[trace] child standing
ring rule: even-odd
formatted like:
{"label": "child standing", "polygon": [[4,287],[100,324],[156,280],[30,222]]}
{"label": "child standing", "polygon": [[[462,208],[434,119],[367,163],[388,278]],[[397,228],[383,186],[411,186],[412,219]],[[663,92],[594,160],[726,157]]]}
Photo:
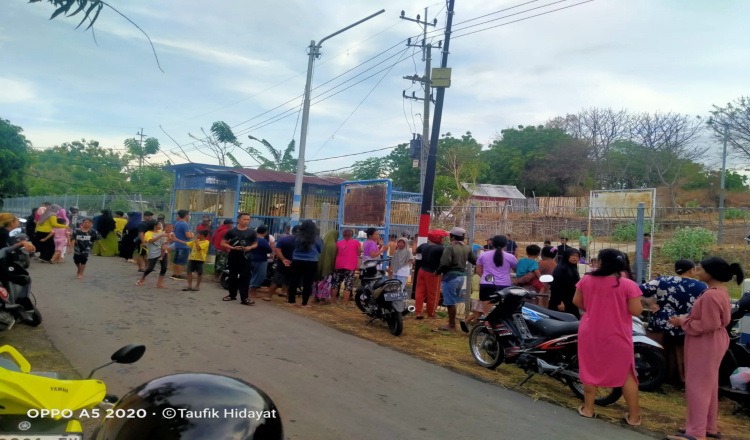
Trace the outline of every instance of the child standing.
{"label": "child standing", "polygon": [[[90,253],[93,247],[94,242],[102,238],[98,232],[92,229],[93,224],[92,220],[87,218],[82,221],[81,227],[74,232],[70,239],[69,250],[73,247],[74,255],[74,262],[77,267],[77,279],[83,279],[83,274]],[[105,250],[103,246],[100,243],[100,249]]]}
{"label": "child standing", "polygon": [[[55,246],[55,252],[50,262],[56,263],[60,263],[64,262],[64,254],[69,240],[70,234],[69,228],[54,228],[50,234],[47,238],[52,238]],[[67,224],[67,220],[58,218],[58,223],[63,224]]]}
{"label": "child standing", "polygon": [[484,313],[483,305],[479,295],[481,277],[475,273],[472,278],[471,310],[470,316],[465,320],[460,322],[460,327],[463,332],[467,333],[470,331],[470,327],[479,322],[479,319]]}
{"label": "child standing", "polygon": [[532,244],[526,247],[526,256],[518,261],[516,269],[517,280],[515,284],[527,288],[531,288],[537,292],[544,290],[544,285],[538,280],[541,276],[539,268],[539,264],[537,260],[541,252],[540,246]]}
{"label": "child standing", "polygon": [[159,277],[156,286],[158,288],[166,288],[163,282],[167,269],[167,263],[166,238],[166,234],[162,230],[162,224],[154,221],[147,222],[147,232],[143,235],[147,248],[148,263],[147,268],[143,273],[141,279],[137,282],[136,286],[142,286],[147,275],[154,271],[157,263],[160,263],[160,268]]}
{"label": "child standing", "polygon": [[[199,291],[204,270],[204,266],[209,246],[209,241],[208,239],[209,231],[205,229],[197,231],[195,239],[188,242],[183,241],[173,236],[171,240],[184,244],[188,246],[191,250],[187,267],[187,277],[188,287],[181,290],[184,291]],[[193,272],[197,274],[197,280],[195,288],[192,287]]]}

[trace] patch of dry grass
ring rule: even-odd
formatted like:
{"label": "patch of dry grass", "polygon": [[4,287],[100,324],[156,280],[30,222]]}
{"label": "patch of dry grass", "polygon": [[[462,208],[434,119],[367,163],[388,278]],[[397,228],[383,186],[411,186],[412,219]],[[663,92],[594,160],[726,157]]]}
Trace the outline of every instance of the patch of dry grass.
{"label": "patch of dry grass", "polygon": [[[345,309],[339,305],[315,306],[310,309],[289,308],[280,298],[274,298],[273,304],[289,309],[293,312],[305,316],[336,329],[419,358],[435,364],[489,383],[526,394],[535,399],[551,402],[573,410],[582,404],[567,386],[544,376],[537,375],[522,387],[517,386],[526,375],[521,369],[503,364],[495,371],[485,369],[476,364],[469,350],[468,336],[460,331],[454,335],[446,332],[435,333],[431,330],[444,323],[445,319],[417,321],[412,314],[404,319],[404,333],[398,337],[391,336],[385,323],[377,321],[369,326],[365,325],[369,319],[360,313],[358,309]],[[674,434],[679,427],[684,426],[685,407],[684,392],[666,384],[660,392],[640,393],[640,404],[643,411],[643,433]],[[732,416],[733,404],[723,399],[720,403],[720,428],[725,438],[750,438],[750,419],[747,413]],[[619,423],[626,411],[624,400],[620,399],[617,403],[607,407],[596,407],[599,417],[612,423]]]}

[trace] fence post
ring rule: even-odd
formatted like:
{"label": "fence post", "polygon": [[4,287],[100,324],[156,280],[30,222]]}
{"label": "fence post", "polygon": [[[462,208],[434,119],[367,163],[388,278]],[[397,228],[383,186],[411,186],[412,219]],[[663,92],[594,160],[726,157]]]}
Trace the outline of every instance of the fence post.
{"label": "fence post", "polygon": [[329,210],[330,204],[327,202],[323,202],[321,208],[321,225],[323,226],[321,229],[321,234],[324,235],[328,232],[329,228],[328,219],[329,221]]}
{"label": "fence post", "polygon": [[[469,263],[467,263],[466,270],[466,294],[464,316],[467,317],[471,311],[471,297],[472,293],[473,266]],[[470,216],[468,236],[467,244],[472,250],[473,248],[475,231],[476,205],[477,204],[473,203],[470,207]]]}
{"label": "fence post", "polygon": [[643,246],[645,218],[645,203],[639,202],[637,210],[636,233],[635,265],[636,277],[636,282],[640,284],[643,280],[642,274],[648,267],[643,268],[644,263],[643,258]]}
{"label": "fence post", "polygon": [[106,194],[103,194],[102,205],[101,210],[105,209],[106,199]]}

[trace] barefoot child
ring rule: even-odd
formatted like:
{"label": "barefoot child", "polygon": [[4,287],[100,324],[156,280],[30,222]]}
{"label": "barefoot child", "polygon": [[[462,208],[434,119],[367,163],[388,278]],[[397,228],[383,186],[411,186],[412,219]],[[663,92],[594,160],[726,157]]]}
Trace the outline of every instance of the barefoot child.
{"label": "barefoot child", "polygon": [[[92,229],[93,224],[92,220],[87,218],[82,221],[81,227],[74,232],[70,239],[69,250],[73,249],[74,253],[74,262],[77,267],[77,279],[83,279],[83,273],[85,269],[89,255],[93,247],[94,242],[102,238],[98,232]],[[100,243],[100,248],[105,251],[104,247]]]}
{"label": "barefoot child", "polygon": [[146,228],[147,230],[144,235],[144,240],[146,244],[148,261],[147,268],[143,273],[141,279],[137,282],[137,286],[142,286],[147,275],[154,271],[157,263],[160,263],[160,268],[159,277],[156,286],[158,288],[166,288],[163,282],[167,269],[167,259],[168,253],[166,250],[166,233],[162,231],[162,223],[157,222],[152,220],[147,223]]}
{"label": "barefoot child", "polygon": [[[69,240],[70,234],[69,228],[54,228],[47,238],[53,240],[55,247],[55,252],[51,260],[54,263],[60,263],[64,262],[64,254]],[[65,219],[58,219],[58,223],[63,224],[67,223]]]}
{"label": "barefoot child", "polygon": [[[203,273],[206,258],[209,247],[209,241],[208,239],[209,231],[204,229],[197,232],[193,241],[186,242],[172,236],[172,240],[187,245],[191,250],[187,267],[187,277],[188,287],[181,290],[184,291],[199,291]],[[195,288],[192,287],[193,272],[197,274],[197,280]]]}

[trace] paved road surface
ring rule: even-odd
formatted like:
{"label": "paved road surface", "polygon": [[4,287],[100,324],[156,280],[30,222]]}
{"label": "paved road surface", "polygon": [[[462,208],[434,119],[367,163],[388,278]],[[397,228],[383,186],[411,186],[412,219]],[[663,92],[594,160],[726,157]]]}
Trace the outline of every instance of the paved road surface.
{"label": "paved road surface", "polygon": [[31,269],[35,292],[48,334],[56,345],[82,373],[108,360],[111,353],[126,343],[137,342],[147,344],[147,353],[139,363],[128,366],[112,366],[97,373],[117,395],[152,378],[176,372],[214,372],[240,377],[263,388],[275,401],[282,416],[287,436],[291,439],[411,439],[620,439],[624,440],[649,438],[628,430],[596,420],[584,420],[574,412],[484,383],[341,332],[267,304],[259,304],[252,308],[219,301],[222,294],[217,286],[208,282],[201,292],[180,292],[185,283],[169,280],[170,290],[135,287],[136,268],[118,258],[91,257],[85,280],[75,280],[72,261],[53,266],[34,262]]}

